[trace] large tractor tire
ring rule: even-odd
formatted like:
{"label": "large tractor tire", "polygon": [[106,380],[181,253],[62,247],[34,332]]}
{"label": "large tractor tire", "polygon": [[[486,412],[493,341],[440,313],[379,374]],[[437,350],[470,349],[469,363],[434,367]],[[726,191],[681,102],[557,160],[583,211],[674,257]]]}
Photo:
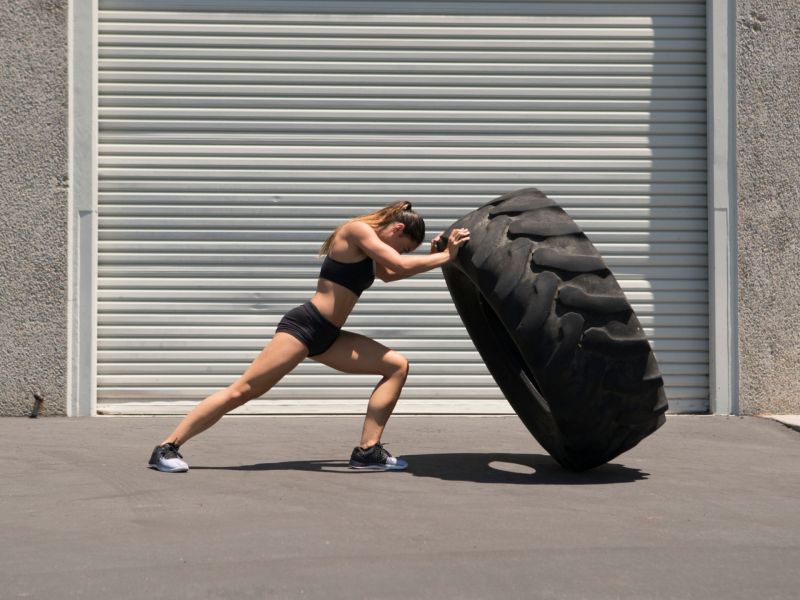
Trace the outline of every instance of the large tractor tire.
{"label": "large tractor tire", "polygon": [[508,193],[484,205],[452,224],[438,245],[443,250],[452,228],[469,228],[470,240],[460,247],[456,258],[443,266],[445,280],[459,314],[473,342],[504,395],[535,439],[564,468],[578,472],[601,465],[632,448],[664,423],[668,405],[659,368],[648,341],[624,293],[595,247],[567,213],[535,187]]}

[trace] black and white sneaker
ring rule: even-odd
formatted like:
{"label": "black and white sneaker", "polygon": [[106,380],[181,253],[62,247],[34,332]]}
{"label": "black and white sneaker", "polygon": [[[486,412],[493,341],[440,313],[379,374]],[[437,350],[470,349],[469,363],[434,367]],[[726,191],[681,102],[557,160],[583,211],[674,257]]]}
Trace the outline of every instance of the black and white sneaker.
{"label": "black and white sneaker", "polygon": [[385,449],[381,443],[377,443],[367,449],[363,449],[358,446],[354,448],[349,462],[349,466],[354,469],[369,470],[401,470],[406,468],[408,464],[405,460],[394,457]]}
{"label": "black and white sneaker", "polygon": [[178,451],[178,447],[171,442],[155,447],[148,464],[151,467],[164,472],[185,472],[189,470],[187,463],[182,460],[182,456]]}

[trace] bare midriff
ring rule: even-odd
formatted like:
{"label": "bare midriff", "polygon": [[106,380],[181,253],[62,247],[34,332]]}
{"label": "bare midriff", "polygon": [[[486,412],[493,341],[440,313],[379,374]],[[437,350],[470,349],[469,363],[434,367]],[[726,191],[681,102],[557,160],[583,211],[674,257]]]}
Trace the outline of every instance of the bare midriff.
{"label": "bare midriff", "polygon": [[338,327],[342,327],[358,301],[359,297],[353,292],[347,288],[339,284],[323,278],[318,278],[316,293],[312,296],[311,301],[319,311],[322,316]]}

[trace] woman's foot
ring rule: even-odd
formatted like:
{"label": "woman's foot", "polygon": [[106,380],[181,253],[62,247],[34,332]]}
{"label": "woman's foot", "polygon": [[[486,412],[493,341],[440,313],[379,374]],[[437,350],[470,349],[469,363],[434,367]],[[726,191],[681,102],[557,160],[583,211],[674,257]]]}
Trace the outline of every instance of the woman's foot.
{"label": "woman's foot", "polygon": [[394,457],[385,449],[381,443],[378,443],[366,449],[356,446],[353,450],[349,463],[349,466],[354,469],[369,470],[404,470],[408,465],[406,461],[402,459]]}
{"label": "woman's foot", "polygon": [[151,467],[164,472],[185,472],[189,470],[187,463],[182,460],[182,456],[178,451],[178,447],[172,443],[167,443],[155,447],[148,464]]}

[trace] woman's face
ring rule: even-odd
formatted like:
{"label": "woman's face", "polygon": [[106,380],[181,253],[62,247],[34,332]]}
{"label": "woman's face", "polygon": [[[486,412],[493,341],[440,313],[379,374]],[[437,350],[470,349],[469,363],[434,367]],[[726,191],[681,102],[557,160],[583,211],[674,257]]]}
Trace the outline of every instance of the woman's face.
{"label": "woman's face", "polygon": [[379,238],[385,243],[395,249],[398,253],[403,254],[413,252],[419,245],[411,238],[403,232],[405,226],[401,223],[392,223],[378,231]]}

